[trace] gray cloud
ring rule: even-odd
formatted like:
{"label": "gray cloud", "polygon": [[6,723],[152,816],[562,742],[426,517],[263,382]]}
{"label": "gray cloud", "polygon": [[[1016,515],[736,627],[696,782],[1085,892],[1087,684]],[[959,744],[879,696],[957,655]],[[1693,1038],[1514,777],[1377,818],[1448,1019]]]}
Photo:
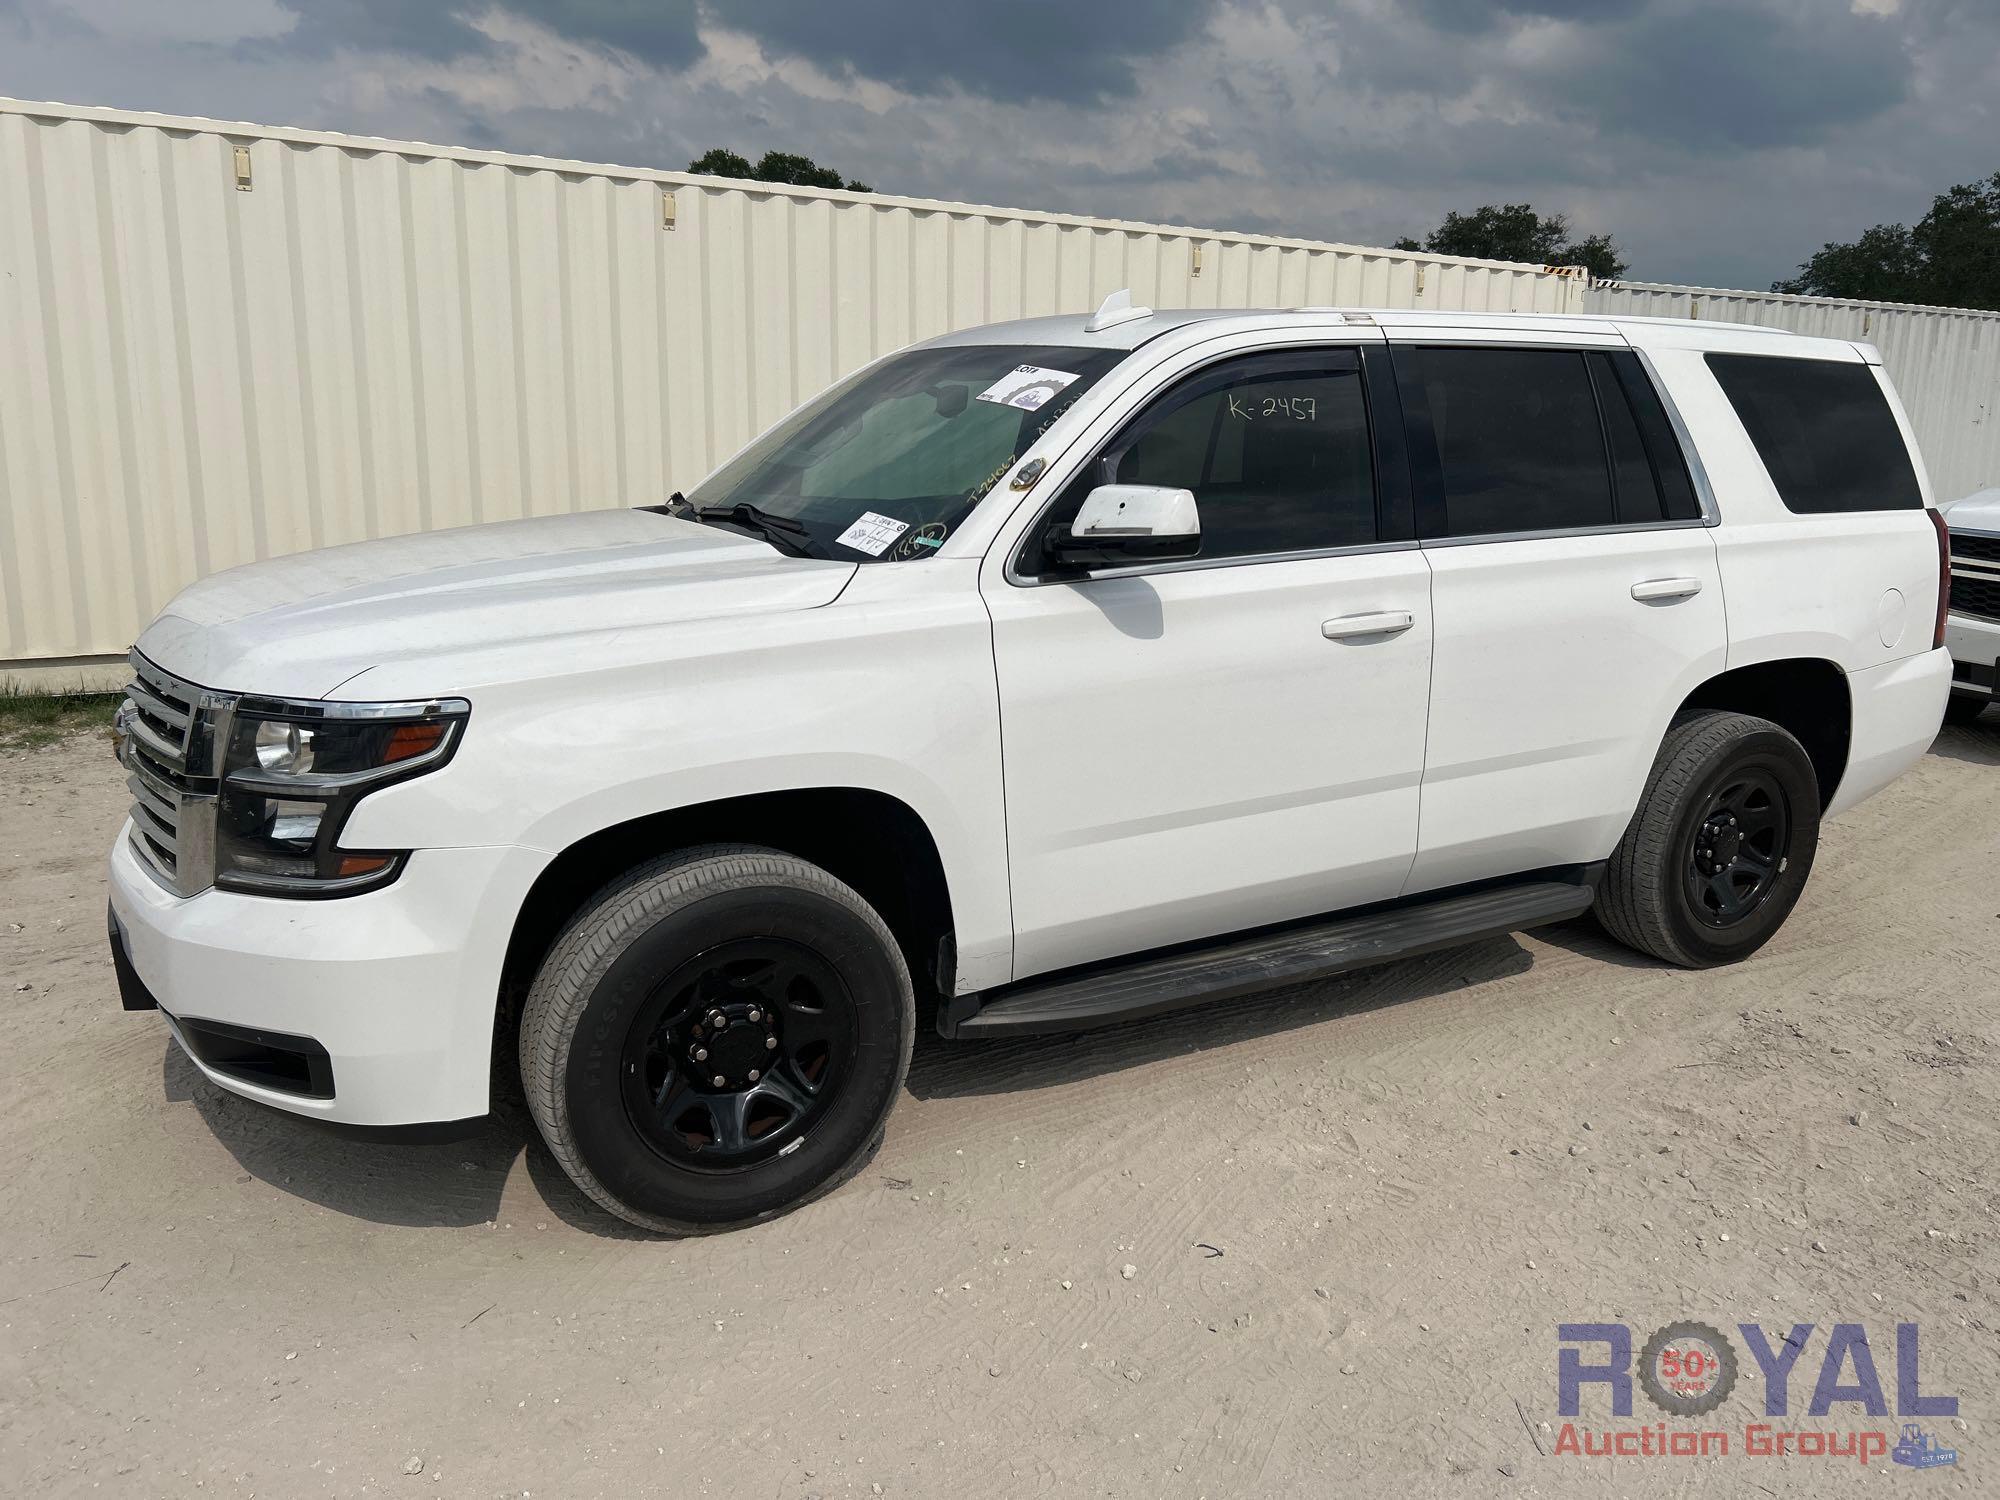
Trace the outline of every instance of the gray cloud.
{"label": "gray cloud", "polygon": [[471,25],[457,6],[410,4],[403,0],[278,0],[282,7],[299,15],[297,26],[282,36],[281,46],[303,52],[329,52],[338,48],[402,53],[433,60],[449,59],[486,48],[488,39]]}
{"label": "gray cloud", "polygon": [[1523,19],[1547,19],[1588,23],[1620,19],[1643,10],[1648,0],[1411,0],[1406,8],[1443,31],[1481,34]]}
{"label": "gray cloud", "polygon": [[694,0],[438,0],[276,0],[285,9],[298,14],[298,25],[283,38],[284,46],[307,51],[341,48],[407,54],[435,61],[490,51],[490,38],[474,24],[481,15],[499,9],[539,23],[565,37],[622,51],[644,62],[669,66],[688,63],[701,53]]}
{"label": "gray cloud", "polygon": [[738,0],[709,7],[718,19],[757,38],[771,50],[888,83],[916,94],[936,94],[951,86],[986,98],[1091,100],[1132,94],[1136,88],[1135,62],[1173,49],[1198,32],[1217,8],[1208,0],[980,0],[959,4],[928,0]]}
{"label": "gray cloud", "polygon": [[1608,132],[1725,150],[1806,144],[1833,128],[1862,125],[1909,97],[1913,67],[1896,20],[1822,5],[1808,15],[1711,0],[1689,7],[1653,5],[1624,24],[1589,29],[1549,67],[1526,74],[1548,88],[1555,114]]}
{"label": "gray cloud", "polygon": [[1934,192],[2000,168],[2000,4],[1974,0],[1838,0],[1390,0],[1070,0],[964,5],[895,0],[676,0],[469,0],[437,6],[367,0],[0,0],[0,92],[676,168],[709,147],[801,150],[890,192],[1374,244],[1434,226],[1447,210],[1514,200],[1569,214],[1581,232],[1611,231],[1644,278],[1756,286],[1786,273],[1823,241],[1922,213]]}

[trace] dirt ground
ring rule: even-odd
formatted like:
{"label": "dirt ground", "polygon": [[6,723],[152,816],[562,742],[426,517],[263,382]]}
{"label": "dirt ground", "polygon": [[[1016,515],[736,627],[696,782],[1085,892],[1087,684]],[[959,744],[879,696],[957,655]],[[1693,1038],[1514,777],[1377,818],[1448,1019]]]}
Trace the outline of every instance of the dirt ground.
{"label": "dirt ground", "polygon": [[[1367,1495],[1836,1494],[1905,1483],[1931,1494],[2000,1493],[1999,1236],[2000,713],[1946,733],[1913,774],[1829,827],[1804,903],[1765,953],[1739,968],[1696,975],[1634,958],[1580,922],[1193,1014],[1078,1038],[949,1045],[926,1033],[878,1159],[836,1196],[764,1228],[687,1243],[637,1237],[568,1188],[517,1105],[480,1139],[425,1147],[353,1143],[213,1090],[174,1049],[156,1017],[120,1013],[104,942],[102,866],[125,796],[102,738],[0,753],[0,1436],[0,1490],[21,1495],[771,1496]],[[1864,1323],[1893,1404],[1897,1322],[1921,1326],[1923,1391],[1957,1394],[1960,1415],[1925,1421],[1959,1464],[1927,1473],[1818,1457],[1606,1458],[1557,1453],[1557,1324],[1618,1321],[1645,1335],[1681,1317],[1717,1324],[1736,1341],[1743,1377],[1710,1428],[1761,1420],[1763,1384],[1734,1329],[1814,1324],[1781,1428],[1896,1431],[1851,1403],[1813,1420],[1805,1408],[1833,1324]],[[1650,1429],[1662,1418],[1642,1394],[1622,1421],[1593,1387],[1582,1429]]]}

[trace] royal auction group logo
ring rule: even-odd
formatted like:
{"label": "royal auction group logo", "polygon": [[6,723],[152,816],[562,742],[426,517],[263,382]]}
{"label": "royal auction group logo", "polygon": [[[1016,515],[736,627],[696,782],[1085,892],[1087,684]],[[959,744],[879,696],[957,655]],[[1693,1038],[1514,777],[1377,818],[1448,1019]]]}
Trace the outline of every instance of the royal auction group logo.
{"label": "royal auction group logo", "polygon": [[[1762,1389],[1762,1419],[1733,1424],[1715,1419],[1747,1373],[1735,1342],[1719,1328],[1701,1321],[1669,1322],[1643,1339],[1634,1358],[1634,1330],[1622,1323],[1559,1324],[1557,1363],[1558,1412],[1565,1420],[1554,1441],[1556,1456],[1650,1458],[1749,1456],[1843,1460],[1866,1465],[1884,1459],[1919,1470],[1958,1464],[1957,1450],[1943,1445],[1918,1420],[1905,1420],[1894,1434],[1878,1426],[1850,1425],[1855,1418],[1951,1418],[1958,1414],[1958,1397],[1922,1390],[1919,1327],[1916,1323],[1896,1323],[1891,1385],[1885,1386],[1865,1324],[1836,1322],[1823,1340],[1814,1324],[1797,1324],[1775,1339],[1758,1323],[1738,1323],[1736,1334]],[[1633,1417],[1635,1386],[1663,1418],[1608,1427],[1581,1423],[1587,1388],[1602,1388],[1612,1419]],[[1818,1362],[1802,1423],[1792,1419],[1792,1389],[1814,1370],[1809,1350]]]}

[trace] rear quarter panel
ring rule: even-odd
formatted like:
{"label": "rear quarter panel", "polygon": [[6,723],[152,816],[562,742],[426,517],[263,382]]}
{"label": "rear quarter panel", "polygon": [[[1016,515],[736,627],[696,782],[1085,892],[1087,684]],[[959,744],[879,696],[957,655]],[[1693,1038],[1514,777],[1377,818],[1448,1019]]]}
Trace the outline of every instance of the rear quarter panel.
{"label": "rear quarter panel", "polygon": [[[1687,329],[1666,337],[1648,329],[1635,338],[1661,373],[1702,458],[1721,518],[1715,534],[1729,629],[1728,667],[1799,657],[1828,659],[1850,674],[1930,650],[1937,593],[1936,534],[1922,509],[1842,514],[1795,514],[1785,506],[1728,399],[1703,359],[1710,350],[1770,355],[1794,353],[1864,364],[1864,354],[1850,343],[1802,339],[1779,346],[1768,333]],[[1931,491],[1901,407],[1878,366],[1873,366],[1910,450],[1926,505]]]}

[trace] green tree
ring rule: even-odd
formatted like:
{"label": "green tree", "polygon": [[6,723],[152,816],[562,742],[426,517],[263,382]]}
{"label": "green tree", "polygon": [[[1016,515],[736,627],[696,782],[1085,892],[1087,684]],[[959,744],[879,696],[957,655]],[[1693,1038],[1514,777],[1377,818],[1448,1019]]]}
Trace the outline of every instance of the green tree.
{"label": "green tree", "polygon": [[1609,234],[1597,234],[1572,240],[1569,220],[1564,214],[1541,215],[1528,204],[1484,205],[1471,213],[1449,212],[1440,226],[1429,233],[1422,244],[1408,237],[1397,241],[1395,248],[1456,256],[1514,261],[1545,265],[1583,265],[1598,279],[1613,280],[1622,276],[1629,266]]}
{"label": "green tree", "polygon": [[862,192],[872,191],[867,185],[856,180],[845,179],[834,169],[822,166],[806,156],[771,150],[753,165],[745,156],[725,148],[712,148],[689,164],[689,172],[748,180]]}
{"label": "green tree", "polygon": [[686,170],[693,173],[740,179],[751,179],[753,170],[751,164],[745,156],[725,148],[712,148],[691,162]]}
{"label": "green tree", "polygon": [[1852,243],[1827,243],[1799,268],[1799,276],[1772,283],[1774,292],[2000,310],[2000,171],[1983,183],[1956,185],[1936,196],[1928,212],[1913,226],[1886,224],[1874,226]]}

